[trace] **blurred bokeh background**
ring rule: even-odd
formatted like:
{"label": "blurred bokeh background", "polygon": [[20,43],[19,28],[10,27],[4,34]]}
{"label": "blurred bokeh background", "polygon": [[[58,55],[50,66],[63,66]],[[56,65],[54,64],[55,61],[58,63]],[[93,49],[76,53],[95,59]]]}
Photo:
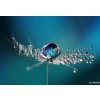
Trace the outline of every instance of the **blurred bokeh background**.
{"label": "blurred bokeh background", "polygon": [[91,64],[82,63],[80,64],[76,64],[75,67],[79,69],[78,73],[74,74],[72,70],[66,66],[60,65],[59,66],[51,64],[49,66],[49,85],[88,85],[90,81],[91,82],[100,82],[100,17],[98,16],[16,16],[2,17],[4,16],[0,17],[0,84],[5,85],[45,85],[46,83],[46,65],[45,63],[34,69],[28,72],[25,70],[26,66],[32,65],[37,63],[37,61],[31,59],[23,56],[19,56],[17,52],[13,49],[13,45],[8,42],[7,38],[11,39],[12,32],[13,33],[16,39],[25,45],[28,45],[27,36],[29,36],[31,40],[35,47],[36,48],[40,48],[45,44],[49,42],[52,42],[57,43],[62,50],[65,51],[68,49],[74,49],[83,48],[87,46],[91,46],[94,48],[90,51],[96,55],[96,60]]}

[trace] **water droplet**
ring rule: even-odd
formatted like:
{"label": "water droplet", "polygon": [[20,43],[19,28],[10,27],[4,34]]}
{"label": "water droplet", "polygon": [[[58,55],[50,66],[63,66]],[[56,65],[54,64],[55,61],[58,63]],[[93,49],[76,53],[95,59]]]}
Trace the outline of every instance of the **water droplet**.
{"label": "water droplet", "polygon": [[31,68],[28,66],[27,68],[26,66],[26,71],[30,71]]}
{"label": "water droplet", "polygon": [[77,73],[77,69],[75,67],[73,70],[73,73]]}

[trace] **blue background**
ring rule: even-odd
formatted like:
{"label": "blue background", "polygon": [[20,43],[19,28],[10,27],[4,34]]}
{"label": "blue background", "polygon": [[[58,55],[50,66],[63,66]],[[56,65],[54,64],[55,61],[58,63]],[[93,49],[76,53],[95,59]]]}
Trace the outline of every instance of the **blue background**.
{"label": "blue background", "polygon": [[17,52],[13,49],[13,45],[8,42],[6,38],[12,39],[11,38],[11,33],[13,33],[17,40],[21,42],[22,44],[26,45],[28,44],[27,37],[28,36],[30,37],[33,44],[34,44],[35,48],[40,48],[45,44],[49,42],[52,42],[57,43],[62,50],[65,51],[68,49],[73,49],[84,48],[84,47],[92,45],[94,49],[90,51],[96,55],[96,60],[91,64],[87,64],[83,63],[74,65],[79,69],[78,74],[74,74],[71,69],[66,66],[60,65],[59,66],[51,64],[49,66],[49,84],[52,85],[80,85],[84,84],[82,85],[88,84],[93,81],[100,82],[100,17],[94,16],[20,16],[12,17],[14,16],[5,17],[1,16],[3,17],[0,17],[0,84],[13,85],[31,85],[35,84],[36,85],[40,84],[41,85],[45,85],[46,83],[46,65],[45,63],[34,69],[28,72],[25,70],[26,66],[32,65],[37,63],[37,61],[31,59],[23,56],[19,56]]}

